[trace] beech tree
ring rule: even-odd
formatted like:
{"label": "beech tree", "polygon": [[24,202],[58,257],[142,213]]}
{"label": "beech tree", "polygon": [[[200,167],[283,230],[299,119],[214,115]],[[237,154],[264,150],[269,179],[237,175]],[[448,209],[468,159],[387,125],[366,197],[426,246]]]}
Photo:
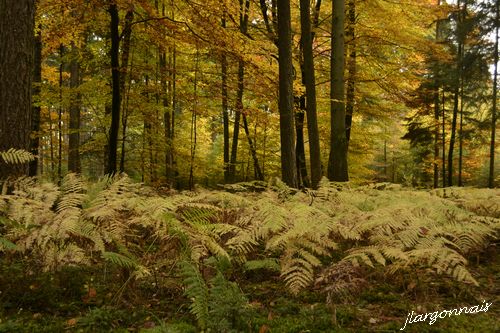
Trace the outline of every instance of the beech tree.
{"label": "beech tree", "polygon": [[[34,43],[34,21],[35,5],[34,0],[0,0],[0,151],[6,151],[11,148],[30,150],[30,136],[32,129],[31,103],[32,89]],[[0,179],[11,176],[28,175],[28,165],[20,165],[6,164],[0,158]]]}
{"label": "beech tree", "polygon": [[280,121],[281,155],[281,166],[282,178],[285,183],[291,187],[298,187],[296,161],[294,148],[295,144],[294,125],[293,92],[293,70],[292,61],[291,28],[290,0],[280,0],[277,5],[278,23],[278,39],[279,61],[279,105]]}
{"label": "beech tree", "polygon": [[328,178],[333,181],[348,181],[347,147],[346,128],[345,120],[346,116],[344,94],[344,70],[345,66],[344,61],[345,57],[344,34],[345,8],[345,0],[332,0],[332,7],[333,14],[332,19],[331,38],[331,67],[330,71],[331,83],[330,93],[331,121],[330,152],[328,166]]}

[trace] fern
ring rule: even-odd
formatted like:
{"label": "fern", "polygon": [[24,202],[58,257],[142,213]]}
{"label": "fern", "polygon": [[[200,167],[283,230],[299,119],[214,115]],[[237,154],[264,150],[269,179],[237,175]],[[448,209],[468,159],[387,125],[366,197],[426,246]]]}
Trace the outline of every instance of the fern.
{"label": "fern", "polygon": [[190,309],[191,313],[196,317],[199,326],[202,330],[206,328],[209,321],[209,294],[208,287],[197,267],[193,264],[186,261],[180,263],[181,274],[185,288],[185,295],[190,298],[191,302]]}
{"label": "fern", "polygon": [[12,164],[24,164],[33,161],[35,158],[35,156],[29,152],[25,151],[26,150],[18,149],[11,148],[6,151],[0,151],[0,156],[3,160],[5,163]]}

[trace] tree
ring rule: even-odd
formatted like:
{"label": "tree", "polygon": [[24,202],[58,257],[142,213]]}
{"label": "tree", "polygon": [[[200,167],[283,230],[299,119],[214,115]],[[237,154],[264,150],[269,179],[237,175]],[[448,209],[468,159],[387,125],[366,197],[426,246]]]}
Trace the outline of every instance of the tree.
{"label": "tree", "polygon": [[314,66],[313,45],[313,37],[311,29],[310,4],[309,0],[300,0],[301,27],[302,31],[301,40],[303,51],[303,69],[304,81],[306,89],[306,109],[308,129],[310,153],[311,177],[312,187],[316,188],[322,177],[319,135],[317,121],[315,70]]}
{"label": "tree", "polygon": [[278,23],[278,42],[279,64],[279,102],[280,124],[281,160],[281,167],[282,179],[288,186],[296,188],[298,185],[296,162],[294,147],[295,146],[294,125],[293,92],[293,76],[291,38],[291,25],[290,0],[280,0],[277,5]]}
{"label": "tree", "polygon": [[333,181],[348,181],[347,144],[345,119],[344,82],[344,54],[345,50],[344,43],[345,0],[332,0],[332,6],[333,10],[331,34],[331,70],[330,68],[331,84],[330,92],[331,122],[330,153],[328,167],[328,178]]}
{"label": "tree", "polygon": [[69,111],[70,115],[69,124],[69,140],[68,163],[68,171],[76,173],[81,173],[80,153],[79,149],[80,143],[80,123],[81,97],[79,93],[74,91],[79,87],[81,79],[80,76],[80,66],[78,56],[78,50],[73,43],[71,50],[70,74],[70,87],[73,91]]}
{"label": "tree", "polygon": [[[34,0],[0,0],[0,151],[5,151],[11,148],[30,150],[30,135],[32,128],[31,106],[34,44],[34,19],[35,5]],[[7,164],[0,160],[0,179],[8,176],[28,175],[28,166]]]}
{"label": "tree", "polygon": [[111,175],[116,173],[118,136],[120,115],[120,79],[119,56],[119,46],[120,42],[119,27],[119,15],[117,6],[114,2],[109,5],[108,11],[110,15],[111,51],[110,50],[111,61],[112,83],[112,93],[111,116],[111,123],[109,131],[108,146],[108,156],[106,169],[106,173]]}
{"label": "tree", "polygon": [[498,48],[499,36],[499,29],[500,21],[499,23],[500,0],[495,0],[495,34],[494,57],[494,67],[493,88],[491,114],[491,131],[490,154],[489,168],[488,183],[488,187],[493,189],[494,185],[494,178],[495,156],[495,147],[496,125],[497,92],[498,74],[498,70],[499,52]]}

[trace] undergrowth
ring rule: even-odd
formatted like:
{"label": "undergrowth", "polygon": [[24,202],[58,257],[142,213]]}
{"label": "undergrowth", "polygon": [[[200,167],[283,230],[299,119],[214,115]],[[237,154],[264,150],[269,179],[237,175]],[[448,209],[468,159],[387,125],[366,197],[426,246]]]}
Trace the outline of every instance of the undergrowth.
{"label": "undergrowth", "polygon": [[[429,191],[416,191],[389,184],[381,184],[352,187],[323,180],[318,190],[299,191],[290,189],[278,181],[273,185],[253,184],[239,184],[236,191],[229,185],[224,192],[203,190],[162,195],[131,180],[123,175],[89,184],[71,173],[58,186],[28,178],[19,179],[13,186],[12,194],[0,196],[0,248],[2,265],[20,263],[19,275],[29,276],[29,271],[41,271],[56,277],[70,268],[101,273],[105,282],[118,277],[112,290],[100,290],[90,277],[79,297],[86,304],[95,302],[95,293],[110,293],[102,304],[117,304],[126,294],[131,300],[134,290],[155,294],[154,299],[170,296],[161,293],[166,290],[184,294],[200,329],[229,332],[251,330],[258,324],[259,309],[252,305],[242,287],[254,276],[284,284],[292,297],[313,288],[327,294],[327,304],[341,304],[353,299],[372,283],[368,274],[382,274],[384,278],[396,280],[402,276],[418,273],[420,279],[451,279],[465,286],[478,285],[477,277],[469,270],[468,258],[481,256],[495,243],[500,227],[500,192],[496,190],[452,188]],[[113,321],[96,309],[90,319],[81,318],[75,327],[91,329],[100,319],[113,327]],[[161,331],[162,324],[154,329]]]}

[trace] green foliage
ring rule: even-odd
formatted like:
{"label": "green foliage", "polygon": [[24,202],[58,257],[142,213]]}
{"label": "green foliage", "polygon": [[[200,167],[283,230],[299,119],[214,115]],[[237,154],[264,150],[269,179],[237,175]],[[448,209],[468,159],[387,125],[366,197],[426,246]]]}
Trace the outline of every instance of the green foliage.
{"label": "green foliage", "polygon": [[[218,261],[212,257],[205,262],[218,265],[215,275],[207,282],[202,275],[196,266],[187,262],[181,262],[181,275],[183,276],[185,288],[185,293],[191,300],[190,310],[196,318],[201,329],[205,329],[216,332],[238,332],[246,328],[250,317],[250,309],[248,306],[248,301],[236,283],[227,280],[220,269],[224,269],[229,263],[223,259]],[[210,266],[206,266],[205,269],[210,269]]]}

